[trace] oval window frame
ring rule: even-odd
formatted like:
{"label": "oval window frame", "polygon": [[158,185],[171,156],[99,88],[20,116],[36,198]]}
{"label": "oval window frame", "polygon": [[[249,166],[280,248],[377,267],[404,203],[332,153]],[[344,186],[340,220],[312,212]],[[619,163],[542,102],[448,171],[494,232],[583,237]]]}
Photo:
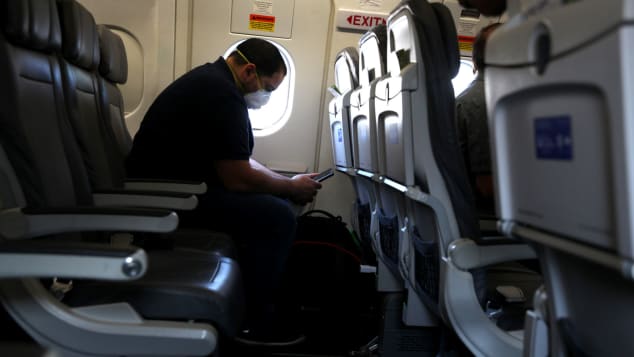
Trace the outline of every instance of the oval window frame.
{"label": "oval window frame", "polygon": [[[275,91],[271,95],[269,102],[264,106],[259,109],[248,109],[254,136],[261,137],[272,135],[282,129],[288,122],[292,113],[295,84],[295,66],[291,55],[283,46],[276,42],[267,39],[265,40],[275,45],[280,52],[287,68],[287,74],[284,79]],[[237,47],[241,43],[247,39],[243,39],[230,46],[225,52],[223,56],[226,59]],[[274,111],[271,114],[271,107]]]}

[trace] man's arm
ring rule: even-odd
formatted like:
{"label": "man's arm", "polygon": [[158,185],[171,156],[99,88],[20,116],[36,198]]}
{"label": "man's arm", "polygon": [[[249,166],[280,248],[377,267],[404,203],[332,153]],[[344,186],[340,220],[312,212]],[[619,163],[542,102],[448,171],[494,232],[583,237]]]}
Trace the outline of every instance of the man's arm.
{"label": "man's arm", "polygon": [[267,193],[288,198],[296,203],[303,204],[310,202],[321,187],[320,183],[314,181],[311,177],[317,174],[309,174],[297,175],[291,178],[281,175],[267,168],[253,159],[247,160],[219,160],[215,162],[216,171],[225,188],[231,191]]}

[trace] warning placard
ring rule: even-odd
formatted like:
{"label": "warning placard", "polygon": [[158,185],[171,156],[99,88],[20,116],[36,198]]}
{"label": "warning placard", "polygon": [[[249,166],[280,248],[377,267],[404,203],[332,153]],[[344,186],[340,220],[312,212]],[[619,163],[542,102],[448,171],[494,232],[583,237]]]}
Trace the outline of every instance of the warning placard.
{"label": "warning placard", "polygon": [[477,33],[479,29],[478,23],[477,21],[467,20],[461,20],[457,22],[457,31],[458,35],[471,36],[475,36]]}
{"label": "warning placard", "polygon": [[272,0],[257,0],[253,2],[253,12],[255,13],[271,15],[273,14],[273,4]]}
{"label": "warning placard", "polygon": [[461,52],[466,51],[470,53],[473,51],[473,45],[475,37],[471,36],[458,36],[459,46],[459,48]]}
{"label": "warning placard", "polygon": [[249,28],[250,30],[270,32],[275,32],[275,16],[271,16],[256,14],[249,14]]}

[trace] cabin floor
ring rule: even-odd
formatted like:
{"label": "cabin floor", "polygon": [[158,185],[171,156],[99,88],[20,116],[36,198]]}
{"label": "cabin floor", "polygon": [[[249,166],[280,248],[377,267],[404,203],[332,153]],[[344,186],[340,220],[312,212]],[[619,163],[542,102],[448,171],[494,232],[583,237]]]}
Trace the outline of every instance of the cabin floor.
{"label": "cabin floor", "polygon": [[[257,357],[271,357],[275,356],[298,357],[325,357],[362,356],[367,357],[378,356],[378,350],[370,351],[366,346],[378,341],[378,333],[380,325],[380,315],[378,310],[377,303],[366,302],[360,312],[352,314],[345,309],[336,309],[331,311],[310,309],[301,311],[298,315],[300,321],[297,325],[297,335],[305,335],[305,340],[297,345],[285,347],[263,347],[247,346],[228,340],[220,349],[218,357],[248,356]],[[379,299],[374,296],[372,300]]]}
{"label": "cabin floor", "polygon": [[[360,313],[352,315],[343,310],[339,312],[315,311],[306,311],[298,315],[303,322],[299,327],[306,338],[302,343],[287,347],[257,347],[241,345],[231,340],[221,340],[218,350],[208,357],[379,357],[435,357],[439,356],[458,357],[469,357],[473,356],[464,347],[443,352],[439,351],[442,339],[439,327],[421,328],[403,326],[401,319],[402,294],[380,294],[376,294],[363,304],[359,303],[365,307]],[[0,308],[0,323],[2,333],[0,335],[0,355],[14,356],[41,357],[46,355],[46,349],[39,346],[8,315],[4,309]],[[455,347],[462,344],[457,340],[450,343]]]}
{"label": "cabin floor", "polygon": [[291,347],[281,348],[244,346],[233,342],[226,343],[214,357],[232,357],[236,356],[269,357],[281,356],[288,357],[375,357],[379,356],[392,357],[435,357],[439,355],[456,356],[471,356],[466,350],[459,352],[455,350],[447,354],[439,353],[441,335],[439,327],[407,327],[402,324],[403,293],[380,294],[375,292],[372,304],[360,304],[367,306],[357,315],[348,315],[343,311],[339,314],[322,310],[303,313],[300,317],[303,322],[303,330],[306,340],[300,344]]}

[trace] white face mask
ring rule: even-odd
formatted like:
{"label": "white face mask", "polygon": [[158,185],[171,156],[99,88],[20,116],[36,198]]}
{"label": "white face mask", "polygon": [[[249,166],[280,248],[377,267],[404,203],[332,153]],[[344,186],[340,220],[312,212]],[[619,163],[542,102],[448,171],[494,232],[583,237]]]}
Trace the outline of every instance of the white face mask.
{"label": "white face mask", "polygon": [[249,93],[243,96],[246,102],[249,109],[258,109],[267,104],[270,98],[271,93],[263,89],[260,89],[255,92]]}
{"label": "white face mask", "polygon": [[[258,83],[259,89],[255,92],[249,93],[243,96],[246,102],[249,109],[258,109],[267,104],[270,98],[271,92],[264,90],[260,81],[260,79],[256,71],[256,76]],[[239,55],[248,63],[251,63],[247,58],[240,50],[236,50]]]}

